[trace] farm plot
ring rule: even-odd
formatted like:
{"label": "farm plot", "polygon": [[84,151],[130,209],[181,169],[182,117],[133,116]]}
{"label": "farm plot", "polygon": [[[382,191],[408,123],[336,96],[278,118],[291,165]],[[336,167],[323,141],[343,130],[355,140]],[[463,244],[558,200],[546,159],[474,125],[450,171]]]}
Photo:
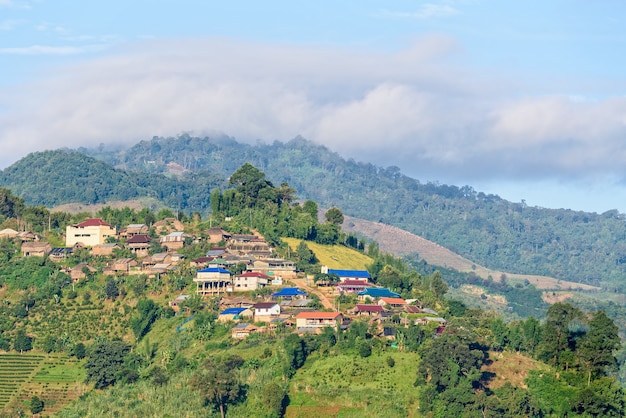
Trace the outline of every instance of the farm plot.
{"label": "farm plot", "polygon": [[19,393],[18,398],[23,405],[27,405],[33,396],[37,396],[44,401],[45,408],[44,412],[46,415],[58,412],[88,390],[88,386],[84,383],[85,379],[85,374],[82,362],[76,359],[61,355],[50,355],[42,364],[30,381],[24,384]]}
{"label": "farm plot", "polygon": [[18,392],[23,385],[31,380],[32,376],[39,367],[44,359],[43,355],[23,354],[0,354],[0,412],[4,409]]}

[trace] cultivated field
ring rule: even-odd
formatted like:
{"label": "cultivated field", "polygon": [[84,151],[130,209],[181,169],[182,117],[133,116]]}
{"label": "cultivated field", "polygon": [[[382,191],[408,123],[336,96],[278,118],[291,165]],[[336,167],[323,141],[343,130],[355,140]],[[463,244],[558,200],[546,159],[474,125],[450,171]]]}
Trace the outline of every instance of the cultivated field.
{"label": "cultivated field", "polygon": [[43,401],[45,406],[43,414],[48,415],[54,414],[87,391],[88,387],[85,383],[85,374],[81,361],[63,355],[21,354],[0,354],[0,411],[13,415],[19,415],[19,411],[28,411],[31,398],[36,395]]}

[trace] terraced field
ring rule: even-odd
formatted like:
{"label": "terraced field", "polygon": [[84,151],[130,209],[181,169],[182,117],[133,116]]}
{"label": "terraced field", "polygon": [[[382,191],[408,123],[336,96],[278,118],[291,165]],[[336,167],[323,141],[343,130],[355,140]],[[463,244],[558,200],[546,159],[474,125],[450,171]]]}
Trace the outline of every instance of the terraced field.
{"label": "terraced field", "polygon": [[4,354],[0,355],[0,411],[4,410],[11,401],[18,393],[22,386],[31,380],[33,376],[39,368],[45,358],[43,355],[27,354],[19,354]]}
{"label": "terraced field", "polygon": [[0,354],[0,416],[2,412],[10,415],[19,411],[27,411],[31,398],[36,395],[44,401],[45,408],[43,413],[47,415],[56,413],[88,390],[85,380],[85,373],[81,361],[64,355],[22,354]]}

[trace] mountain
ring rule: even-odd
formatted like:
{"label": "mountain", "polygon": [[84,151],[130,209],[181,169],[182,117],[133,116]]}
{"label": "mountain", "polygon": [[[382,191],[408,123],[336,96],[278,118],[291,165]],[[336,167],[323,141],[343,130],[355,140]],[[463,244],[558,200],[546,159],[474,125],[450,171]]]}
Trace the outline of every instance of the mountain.
{"label": "mountain", "polygon": [[[116,178],[123,184],[137,184],[136,194],[156,197],[171,207],[188,211],[207,212],[209,191],[216,187],[226,187],[225,179],[246,161],[265,172],[270,180],[277,184],[287,182],[298,190],[300,199],[311,199],[326,207],[337,206],[347,215],[396,226],[430,240],[490,269],[548,276],[604,287],[612,291],[623,292],[626,288],[623,278],[626,274],[626,225],[624,215],[614,210],[601,214],[563,209],[548,209],[509,202],[496,195],[478,192],[468,185],[462,187],[433,183],[424,183],[402,174],[397,167],[383,168],[341,157],[327,148],[298,137],[286,143],[258,144],[242,144],[229,137],[203,138],[182,135],[175,138],[153,138],[123,150],[83,149],[79,151],[92,157],[83,160],[92,167],[110,166],[112,184]],[[72,183],[70,166],[45,164],[46,158],[63,155],[56,151],[34,154],[6,169],[0,177],[0,186],[8,187],[30,204],[52,204],[93,199],[91,183],[96,191],[104,181],[89,177],[90,183]],[[50,176],[64,178],[67,183],[60,182],[52,188],[29,173],[43,171],[44,165]],[[68,187],[81,188],[90,192],[85,196],[67,191]],[[64,152],[71,157],[79,154]]]}

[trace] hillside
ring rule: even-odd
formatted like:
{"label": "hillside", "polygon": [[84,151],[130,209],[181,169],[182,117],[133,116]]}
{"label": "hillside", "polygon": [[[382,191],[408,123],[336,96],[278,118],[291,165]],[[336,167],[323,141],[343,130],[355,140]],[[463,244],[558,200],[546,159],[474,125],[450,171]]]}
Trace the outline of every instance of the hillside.
{"label": "hillside", "polygon": [[505,276],[513,281],[518,280],[527,280],[539,289],[560,290],[574,290],[599,291],[599,287],[561,280],[545,276],[518,274],[488,269],[473,262],[435,243],[396,227],[366,220],[347,216],[344,223],[343,228],[346,232],[356,232],[377,242],[381,250],[400,256],[416,254],[430,265],[443,267],[461,272],[472,273],[484,279],[493,278],[499,278]]}
{"label": "hillside", "polygon": [[[215,207],[210,219],[180,213],[177,221],[171,211],[102,208],[97,217],[85,223],[86,214],[53,214],[40,207],[25,207],[20,200],[3,189],[2,226],[13,226],[27,214],[43,240],[63,245],[63,232],[68,225],[97,226],[98,232],[81,228],[79,237],[90,244],[59,253],[43,243],[22,245],[21,237],[0,239],[0,288],[4,302],[0,306],[0,409],[8,416],[42,413],[68,417],[116,416],[265,417],[334,415],[341,416],[585,416],[602,410],[602,416],[624,416],[624,393],[608,366],[625,363],[616,357],[620,343],[617,326],[604,311],[583,312],[568,303],[556,303],[546,310],[540,294],[531,284],[494,282],[489,285],[506,294],[508,307],[519,310],[520,317],[536,312],[545,314],[545,322],[532,317],[507,322],[496,312],[470,307],[448,296],[448,270],[422,273],[396,257],[339,230],[343,217],[336,209],[320,223],[318,205],[311,201],[295,204],[295,192],[285,184],[276,187],[256,168],[246,163],[230,176],[231,189],[210,193]],[[308,280],[310,275],[321,274],[321,266],[309,247],[298,245],[293,251],[281,243],[282,236],[295,244],[301,239],[342,267],[368,265],[372,283],[353,282],[335,286]],[[297,284],[312,298],[277,297],[274,290]],[[215,260],[203,257],[214,250],[223,254]],[[41,227],[55,215],[55,228]],[[362,298],[354,292],[365,288],[368,295]],[[41,257],[30,251],[44,247]],[[170,226],[180,233],[168,234]]]}
{"label": "hillside", "polygon": [[[545,276],[602,287],[610,291],[626,291],[626,225],[623,214],[613,211],[600,214],[562,209],[545,209],[507,201],[495,195],[487,195],[468,186],[459,187],[434,183],[423,183],[404,175],[395,167],[384,168],[343,158],[324,147],[316,145],[302,138],[296,138],[286,143],[246,145],[227,137],[197,138],[183,135],[176,138],[157,138],[139,143],[129,149],[112,152],[80,149],[119,170],[100,176],[95,174],[105,171],[101,162],[85,159],[85,165],[94,167],[88,176],[80,176],[81,182],[75,180],[73,164],[47,164],[46,159],[63,160],[60,152],[36,153],[6,169],[0,176],[0,186],[8,186],[29,203],[49,205],[79,201],[85,203],[126,197],[150,196],[175,209],[205,213],[209,210],[209,191],[216,187],[226,187],[225,179],[244,162],[249,162],[266,172],[268,179],[277,184],[287,182],[298,191],[300,199],[312,199],[325,207],[337,206],[347,215],[396,226],[434,242],[490,270],[516,272],[520,274]],[[140,188],[129,191],[125,188],[109,194],[90,192],[100,190],[99,184],[110,184],[109,178],[124,184],[136,183]],[[47,175],[59,179],[51,189],[45,181]],[[79,190],[91,191],[83,197]]]}

